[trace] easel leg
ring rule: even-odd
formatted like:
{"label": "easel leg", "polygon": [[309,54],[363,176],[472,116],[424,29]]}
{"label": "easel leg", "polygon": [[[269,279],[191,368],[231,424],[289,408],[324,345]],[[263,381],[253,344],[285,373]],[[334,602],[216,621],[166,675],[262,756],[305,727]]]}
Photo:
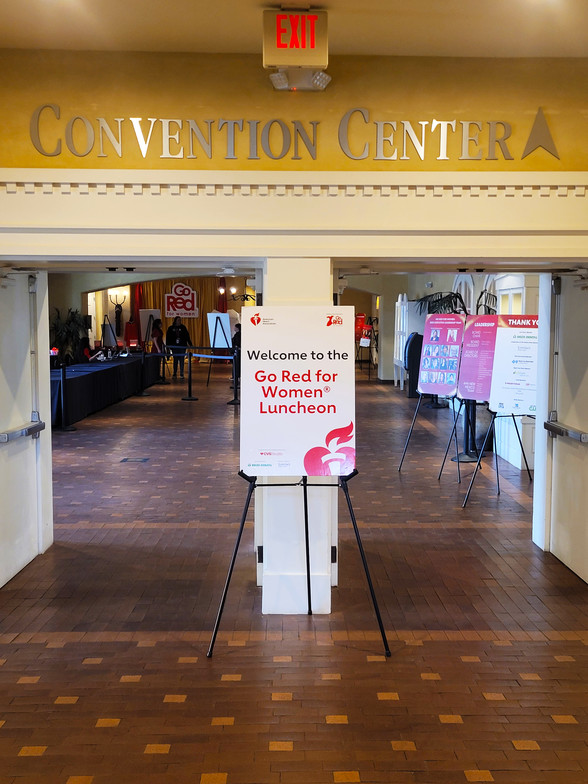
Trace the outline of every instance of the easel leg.
{"label": "easel leg", "polygon": [[309,533],[308,497],[308,485],[307,476],[303,476],[302,479],[303,492],[304,514],[305,542],[306,571],[307,593],[307,599],[308,615],[312,615],[311,577],[310,568],[310,556]]}
{"label": "easel leg", "polygon": [[372,601],[383,642],[386,656],[391,656],[391,654],[381,617],[367,562],[349,493],[347,484],[348,479],[356,475],[358,471],[355,471],[347,477],[340,477],[340,484],[345,496],[354,530],[368,585]]}
{"label": "easel leg", "polygon": [[456,445],[458,484],[461,480],[459,461],[457,439],[457,432],[456,434],[458,417],[463,405],[463,400],[460,400],[460,407],[457,415],[456,415],[454,406],[455,398],[452,398],[453,420],[453,426],[447,444],[443,460],[438,476],[438,480],[440,481],[452,439],[455,437]]}
{"label": "easel leg", "polygon": [[495,417],[492,421],[492,427],[493,447],[495,458],[496,481],[497,485],[497,495],[500,495],[500,481],[499,477],[498,456],[496,447],[495,424]]}
{"label": "easel leg", "polygon": [[521,449],[529,479],[529,481],[532,481],[532,477],[530,469],[528,463],[523,445],[521,436],[516,422],[515,416],[516,415],[512,414],[513,423],[515,428]]}
{"label": "easel leg", "polygon": [[461,484],[461,472],[459,454],[459,447],[457,429],[459,414],[463,405],[463,400],[460,401],[460,408],[456,416],[454,404],[455,398],[452,401],[452,406],[454,418],[454,428],[455,450],[456,454],[455,459],[457,466],[458,483]]}
{"label": "easel leg", "polygon": [[398,467],[398,471],[400,471],[405,457],[408,446],[414,427],[415,423],[422,400],[422,394],[419,394],[419,398],[417,404],[413,418],[405,444],[400,463]]}
{"label": "easel leg", "polygon": [[[480,466],[490,432],[494,430],[494,424],[496,416],[496,413],[492,413],[492,417],[491,422],[486,433],[482,447],[479,453],[477,463],[471,479],[470,484],[461,508],[465,508],[477,474]],[[497,475],[498,477],[498,470]]]}
{"label": "easel leg", "polygon": [[252,495],[256,485],[256,481],[257,477],[249,477],[242,472],[238,472],[240,476],[249,482],[248,490],[244,508],[240,525],[232,557],[226,579],[212,635],[207,655],[208,658],[212,657],[213,649],[221,619],[228,590],[238,550],[244,527]]}

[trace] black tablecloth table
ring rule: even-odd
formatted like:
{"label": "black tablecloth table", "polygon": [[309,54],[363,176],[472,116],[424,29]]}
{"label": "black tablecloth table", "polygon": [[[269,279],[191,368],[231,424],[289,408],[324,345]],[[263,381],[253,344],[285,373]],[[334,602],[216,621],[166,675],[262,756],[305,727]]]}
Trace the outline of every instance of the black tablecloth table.
{"label": "black tablecloth table", "polygon": [[65,426],[72,424],[95,412],[135,394],[159,380],[160,358],[146,355],[143,361],[140,357],[118,358],[101,362],[97,361],[90,363],[71,365],[66,368],[66,382],[65,387],[67,420],[62,423],[61,398],[62,369],[51,370],[51,402],[52,426],[60,425]]}

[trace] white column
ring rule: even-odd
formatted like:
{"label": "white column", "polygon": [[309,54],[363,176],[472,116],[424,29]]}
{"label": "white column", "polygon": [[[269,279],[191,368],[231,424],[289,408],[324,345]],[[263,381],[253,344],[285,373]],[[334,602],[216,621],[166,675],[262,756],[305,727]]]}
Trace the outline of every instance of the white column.
{"label": "white column", "polygon": [[546,551],[550,551],[551,525],[552,463],[552,450],[553,442],[542,424],[548,420],[552,382],[552,345],[551,304],[552,298],[550,274],[541,274],[539,282],[538,339],[537,408],[536,415],[533,495],[532,541]]}
{"label": "white column", "polygon": [[275,306],[310,305],[320,305],[327,306],[332,304],[333,289],[331,260],[327,258],[268,258],[265,262],[263,276],[263,304]]}
{"label": "white column", "polygon": [[[306,556],[304,526],[303,491],[301,487],[272,487],[272,485],[300,481],[301,476],[260,479],[255,498],[255,548],[262,547],[263,562],[258,564],[258,580],[262,587],[262,612],[266,614],[306,614],[308,610]],[[268,258],[265,265],[263,283],[263,305],[288,306],[332,305],[332,266],[329,258]],[[336,564],[331,564],[331,547],[337,545],[337,488],[312,488],[313,481],[325,484],[326,478],[308,479],[308,508],[312,612],[317,613],[331,613],[331,585],[336,584]]]}

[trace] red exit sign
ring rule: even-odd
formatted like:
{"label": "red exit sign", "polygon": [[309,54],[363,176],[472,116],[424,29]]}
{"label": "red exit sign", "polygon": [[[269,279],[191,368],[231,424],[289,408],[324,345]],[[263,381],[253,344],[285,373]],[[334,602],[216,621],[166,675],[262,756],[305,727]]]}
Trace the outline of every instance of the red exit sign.
{"label": "red exit sign", "polygon": [[302,11],[285,9],[278,11],[264,11],[263,64],[265,68],[296,67],[305,67],[322,69],[328,66],[327,12],[323,11]]}

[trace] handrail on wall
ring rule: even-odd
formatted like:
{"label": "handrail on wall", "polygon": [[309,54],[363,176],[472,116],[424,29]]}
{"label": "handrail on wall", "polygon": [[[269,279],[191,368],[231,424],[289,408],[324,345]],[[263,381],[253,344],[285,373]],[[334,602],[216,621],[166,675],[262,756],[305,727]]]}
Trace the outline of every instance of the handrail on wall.
{"label": "handrail on wall", "polygon": [[16,428],[0,433],[0,443],[5,443],[16,440],[18,438],[30,436],[34,438],[38,438],[41,431],[43,431],[46,426],[44,421],[34,420],[19,428]]}
{"label": "handrail on wall", "polygon": [[555,420],[553,421],[548,421],[544,422],[544,427],[552,437],[561,436],[570,438],[584,443],[588,443],[588,433],[579,430],[565,425]]}

